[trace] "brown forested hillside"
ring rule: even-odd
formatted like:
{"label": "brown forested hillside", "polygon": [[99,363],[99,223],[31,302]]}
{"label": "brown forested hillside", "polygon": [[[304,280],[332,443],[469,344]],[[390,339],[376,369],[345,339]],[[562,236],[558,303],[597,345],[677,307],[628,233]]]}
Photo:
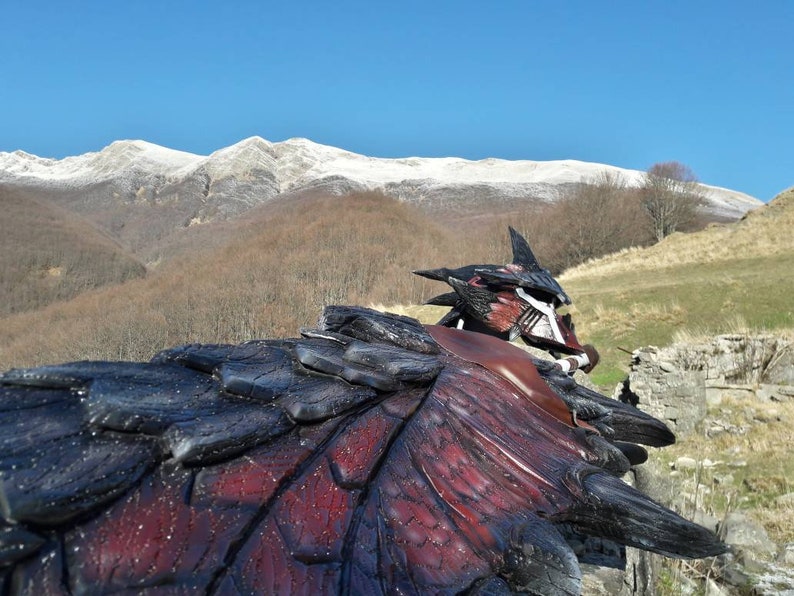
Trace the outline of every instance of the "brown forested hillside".
{"label": "brown forested hillside", "polygon": [[76,215],[20,191],[4,188],[0,192],[0,316],[39,308],[54,301],[69,299],[84,291],[145,276],[145,267],[113,241]]}
{"label": "brown forested hillside", "polygon": [[0,369],[46,362],[91,358],[147,359],[162,348],[186,342],[235,342],[258,337],[295,336],[300,326],[314,324],[323,306],[332,303],[367,304],[417,302],[444,290],[437,284],[410,274],[412,269],[494,260],[501,263],[510,254],[506,228],[490,229],[459,239],[411,207],[378,194],[368,193],[344,197],[305,198],[279,204],[257,219],[251,219],[238,227],[235,240],[222,249],[180,257],[166,263],[146,278],[83,294],[69,302],[0,320]]}
{"label": "brown forested hillside", "polygon": [[[494,212],[456,227],[428,216],[425,212],[378,193],[361,193],[345,197],[314,194],[293,196],[255,209],[238,220],[189,228],[171,252],[147,277],[89,292],[70,301],[0,320],[0,368],[83,358],[147,359],[159,349],[187,342],[235,342],[253,338],[295,336],[300,326],[313,324],[323,306],[331,303],[372,304],[418,303],[449,288],[410,274],[411,269],[479,263],[503,263],[511,256],[506,225],[513,225],[526,236],[542,263],[556,271],[573,262],[567,255],[554,252],[571,245],[573,240],[591,241],[591,253],[578,252],[577,260],[620,248],[594,241],[618,235],[610,229],[616,219],[630,232],[639,227],[618,195],[618,202],[592,205],[578,197],[526,213]],[[570,210],[570,206],[588,206],[582,213]],[[639,242],[628,235],[623,243]],[[612,216],[595,218],[602,211]],[[666,246],[679,241],[669,238]]]}

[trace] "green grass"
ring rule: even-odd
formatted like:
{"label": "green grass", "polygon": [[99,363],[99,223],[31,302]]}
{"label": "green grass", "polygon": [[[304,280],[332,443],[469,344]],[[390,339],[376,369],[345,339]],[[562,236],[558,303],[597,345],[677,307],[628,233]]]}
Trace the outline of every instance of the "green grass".
{"label": "green grass", "polygon": [[677,333],[685,332],[695,336],[752,330],[790,332],[794,326],[794,257],[793,253],[769,257],[756,257],[664,268],[649,275],[647,271],[625,271],[598,278],[579,277],[562,283],[573,299],[572,312],[580,341],[593,343],[602,355],[601,363],[593,374],[593,380],[600,386],[613,385],[627,373],[630,356],[621,350],[631,351],[641,346],[652,345],[663,346],[672,343]]}
{"label": "green grass", "polygon": [[[697,492],[699,496],[699,508],[719,518],[733,510],[748,512],[766,527],[772,540],[780,544],[794,541],[794,503],[779,501],[780,497],[794,492],[794,461],[789,455],[794,447],[794,440],[790,432],[790,424],[794,414],[794,403],[761,402],[750,398],[724,400],[719,406],[710,407],[707,417],[723,420],[743,429],[742,433],[725,433],[709,438],[702,431],[693,433],[674,445],[654,452],[654,458],[663,470],[669,470],[680,456],[691,456],[701,463],[708,458],[713,464],[696,470],[679,470],[677,482],[689,487],[684,491],[673,488],[670,497],[673,503],[682,492]],[[683,514],[691,513],[689,506],[677,503]],[[692,491],[696,483],[699,489]]]}
{"label": "green grass", "polygon": [[[572,311],[580,341],[594,343],[603,358],[591,377],[608,395],[628,373],[631,357],[623,351],[649,345],[666,346],[681,338],[705,338],[724,333],[775,333],[789,338],[794,336],[794,247],[778,244],[774,253],[757,250],[733,250],[729,258],[705,259],[701,262],[647,268],[633,255],[634,260],[607,270],[595,264],[593,276],[581,270],[567,280],[563,275],[560,282],[575,302]],[[702,427],[670,447],[654,451],[652,459],[665,471],[681,455],[721,463],[694,471],[680,471],[677,482],[697,491],[700,508],[719,518],[732,510],[744,511],[763,524],[772,539],[779,544],[794,541],[794,505],[778,498],[794,491],[794,460],[790,456],[794,449],[790,426],[794,418],[794,402],[773,403],[749,399],[727,401],[711,409],[708,415],[743,427],[747,432],[706,437]],[[692,234],[692,251],[704,246],[703,236]],[[759,230],[759,244],[769,246],[769,238]],[[678,504],[684,514],[691,514],[691,504]],[[670,493],[671,503],[683,493],[679,488]],[[686,239],[678,238],[678,250]]]}

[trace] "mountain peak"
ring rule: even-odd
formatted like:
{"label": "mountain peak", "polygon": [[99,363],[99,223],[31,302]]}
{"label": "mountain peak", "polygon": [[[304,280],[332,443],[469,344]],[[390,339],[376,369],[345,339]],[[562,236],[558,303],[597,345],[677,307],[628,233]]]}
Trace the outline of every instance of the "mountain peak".
{"label": "mountain peak", "polygon": [[181,167],[202,157],[192,153],[167,148],[144,140],[117,140],[101,150],[97,155],[109,156],[113,159],[122,159],[148,161],[154,163],[160,163],[167,166]]}
{"label": "mountain peak", "polygon": [[[561,186],[588,182],[605,170],[619,175],[630,185],[640,185],[644,173],[608,165],[573,160],[539,161],[488,158],[476,161],[455,157],[433,158],[412,157],[396,159],[369,157],[299,137],[273,143],[259,136],[252,136],[205,156],[170,149],[142,140],[118,140],[98,152],[57,160],[43,159],[21,152],[0,154],[0,182],[76,186],[106,181],[121,181],[126,192],[135,192],[168,179],[169,184],[178,184],[197,175],[209,176],[212,192],[218,192],[217,180],[227,180],[228,200],[250,204],[267,200],[280,192],[325,187],[331,181],[335,193],[353,189],[378,189],[408,201],[429,204],[436,200],[472,201],[491,200],[554,200]],[[762,203],[744,193],[704,186],[713,211],[729,217],[737,217]],[[245,199],[234,198],[234,192],[245,194]],[[207,182],[203,180],[197,183],[203,187]]]}
{"label": "mountain peak", "polygon": [[273,143],[257,135],[255,135],[246,138],[226,148],[237,147],[264,147],[269,148],[273,146]]}

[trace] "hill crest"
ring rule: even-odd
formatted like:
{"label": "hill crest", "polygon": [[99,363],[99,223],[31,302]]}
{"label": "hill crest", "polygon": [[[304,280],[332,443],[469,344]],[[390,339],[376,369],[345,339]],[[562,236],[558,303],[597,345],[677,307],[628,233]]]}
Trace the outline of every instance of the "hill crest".
{"label": "hill crest", "polygon": [[651,246],[630,248],[581,264],[566,271],[561,277],[562,281],[577,280],[608,275],[624,271],[663,271],[667,268],[683,265],[703,264],[759,256],[766,257],[778,254],[794,254],[794,240],[790,233],[794,223],[794,186],[776,196],[768,203],[748,213],[738,221],[721,224],[713,224],[700,231],[686,234],[676,233]]}

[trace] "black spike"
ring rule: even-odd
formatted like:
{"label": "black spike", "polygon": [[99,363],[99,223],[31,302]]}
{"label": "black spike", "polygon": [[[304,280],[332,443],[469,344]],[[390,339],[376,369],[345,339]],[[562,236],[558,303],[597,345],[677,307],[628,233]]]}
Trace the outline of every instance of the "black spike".
{"label": "black spike", "polygon": [[446,282],[450,276],[459,280],[468,281],[478,275],[481,269],[488,270],[496,270],[501,268],[501,265],[487,264],[476,264],[474,265],[468,265],[453,269],[444,267],[435,269],[423,270],[416,270],[412,273],[430,279]]}
{"label": "black spike", "polygon": [[717,555],[726,552],[727,548],[712,532],[687,520],[652,500],[617,477],[603,471],[592,473],[585,470],[579,470],[569,475],[568,482],[583,498],[566,514],[562,516],[562,521],[568,521],[578,529],[586,533],[674,558],[699,558]]}
{"label": "black spike", "polygon": [[548,521],[531,516],[525,523],[514,527],[511,532],[510,541],[504,553],[504,565],[499,574],[507,580],[512,593],[551,594],[562,596],[572,596],[581,593],[582,574],[574,552],[554,525]]}
{"label": "black spike", "polygon": [[459,296],[464,303],[466,310],[480,320],[484,320],[487,315],[491,312],[491,304],[497,301],[496,294],[484,288],[468,284],[452,277],[449,277],[448,282]]}
{"label": "black spike", "polygon": [[620,450],[627,459],[628,459],[632,466],[640,465],[646,462],[648,458],[648,452],[642,447],[636,444],[618,441],[614,441],[613,445]]}
{"label": "black spike", "polygon": [[526,240],[513,228],[509,226],[513,255],[513,263],[522,266],[528,271],[537,271],[542,269],[530,247]]}
{"label": "black spike", "polygon": [[447,268],[437,268],[439,269],[418,270],[414,270],[413,273],[415,274],[429,279],[446,282],[446,281],[450,274],[450,270]]}
{"label": "black spike", "polygon": [[641,444],[653,447],[662,447],[674,444],[676,440],[674,433],[661,421],[631,405],[604,396],[582,386],[577,386],[576,391],[579,395],[585,395],[591,400],[608,409],[611,413],[610,425],[615,432],[613,439]]}
{"label": "black spike", "polygon": [[441,306],[445,306],[452,307],[456,305],[459,300],[459,295],[455,292],[448,292],[431,298],[423,303],[427,305]]}
{"label": "black spike", "polygon": [[453,307],[450,311],[443,316],[436,324],[440,326],[446,326],[450,327],[454,325],[462,315],[462,313],[457,307]]}

